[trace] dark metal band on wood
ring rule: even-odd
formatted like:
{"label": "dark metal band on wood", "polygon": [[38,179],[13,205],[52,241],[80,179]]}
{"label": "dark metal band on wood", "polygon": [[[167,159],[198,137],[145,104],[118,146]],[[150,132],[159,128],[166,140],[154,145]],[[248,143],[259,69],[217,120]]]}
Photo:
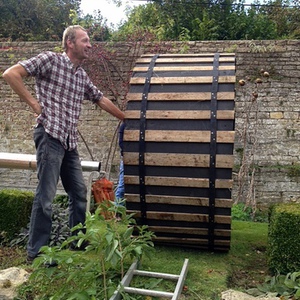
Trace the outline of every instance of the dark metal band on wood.
{"label": "dark metal band on wood", "polygon": [[210,126],[211,130],[210,151],[210,161],[209,184],[209,213],[208,236],[208,241],[209,245],[208,246],[210,250],[214,250],[214,239],[215,217],[215,203],[216,191],[215,187],[216,175],[216,159],[217,143],[216,139],[217,129],[217,96],[218,88],[219,66],[219,53],[216,53],[214,57],[213,68],[212,74],[213,78],[212,86],[211,91],[211,117]]}
{"label": "dark metal band on wood", "polygon": [[147,221],[147,211],[146,198],[145,175],[145,166],[144,162],[145,150],[146,143],[145,142],[146,120],[147,103],[149,90],[150,90],[150,83],[153,72],[154,67],[157,57],[158,59],[158,54],[154,55],[151,61],[146,75],[144,87],[142,97],[140,115],[140,123],[139,146],[139,184],[140,194],[141,216],[141,220],[142,224],[146,225]]}

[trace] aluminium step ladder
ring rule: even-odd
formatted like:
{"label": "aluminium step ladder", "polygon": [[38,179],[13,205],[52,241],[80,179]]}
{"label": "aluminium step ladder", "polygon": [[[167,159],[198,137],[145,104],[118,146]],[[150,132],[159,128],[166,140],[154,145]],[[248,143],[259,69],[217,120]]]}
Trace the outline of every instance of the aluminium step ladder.
{"label": "aluminium step ladder", "polygon": [[[138,270],[138,261],[134,262],[126,273],[117,289],[114,293],[109,300],[121,300],[121,291],[132,294],[137,294],[141,295],[159,297],[163,297],[168,298],[174,300],[178,300],[180,296],[188,270],[188,259],[185,259],[180,275],[176,275],[164,273],[152,272]],[[131,281],[134,275],[165,279],[177,281],[176,287],[174,292],[167,292],[152,290],[129,287]]]}

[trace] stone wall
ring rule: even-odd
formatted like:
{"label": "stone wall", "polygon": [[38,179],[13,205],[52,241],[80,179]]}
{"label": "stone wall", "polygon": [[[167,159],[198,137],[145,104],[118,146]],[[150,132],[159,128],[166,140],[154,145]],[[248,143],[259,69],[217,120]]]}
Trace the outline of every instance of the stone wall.
{"label": "stone wall", "polygon": [[[112,60],[114,64],[107,67],[113,68],[112,75],[118,69],[118,76],[110,76],[121,92],[118,97],[123,101],[126,95],[126,91],[122,89],[122,84],[119,75],[123,76],[125,83],[132,66],[131,61],[143,53],[199,53],[236,52],[236,120],[235,167],[233,171],[234,184],[233,195],[234,200],[253,201],[262,204],[284,201],[300,201],[300,188],[298,182],[299,168],[300,103],[299,99],[300,65],[299,40],[283,40],[281,41],[219,41],[171,42],[156,44],[119,43],[113,44],[98,43],[98,47],[108,47],[114,54]],[[115,137],[118,124],[117,120],[87,101],[83,107],[79,128],[84,140],[80,140],[79,151],[83,160],[98,160],[102,162],[102,170],[106,171],[109,178],[115,181],[117,177],[119,158]],[[34,146],[32,140],[33,127],[35,122],[34,115],[30,110],[11,90],[1,77],[0,82],[0,152],[23,153],[34,154]],[[53,50],[59,46],[56,42],[15,43],[0,43],[0,72],[19,60],[30,57],[44,50]],[[0,168],[0,188],[15,187],[26,189],[34,189],[36,182],[36,175],[34,171],[22,170],[11,170]],[[114,93],[106,87],[99,86],[108,97],[115,101]],[[239,167],[242,163],[245,172],[243,176],[239,176]],[[108,73],[105,69],[99,71],[101,76],[105,77]],[[239,79],[244,79],[246,83],[243,87],[238,84]],[[267,71],[270,76],[264,77],[261,70]],[[262,78],[262,83],[254,83],[258,77]],[[255,167],[255,174],[251,166]],[[257,92],[257,97],[252,95]],[[30,80],[28,85],[32,87]]]}

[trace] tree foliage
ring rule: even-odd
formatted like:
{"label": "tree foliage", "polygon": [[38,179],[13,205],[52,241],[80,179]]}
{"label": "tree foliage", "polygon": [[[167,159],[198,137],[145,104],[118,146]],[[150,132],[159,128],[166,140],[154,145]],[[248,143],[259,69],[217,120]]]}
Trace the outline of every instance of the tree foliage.
{"label": "tree foliage", "polygon": [[254,1],[251,6],[247,5],[244,0],[153,0],[152,2],[135,8],[132,11],[127,22],[119,29],[119,37],[124,36],[128,33],[131,33],[138,28],[148,31],[155,35],[158,40],[214,40],[269,39],[299,38],[300,26],[300,3],[296,0],[265,0],[262,5],[259,0]]}
{"label": "tree foliage", "polygon": [[0,0],[0,38],[9,38],[12,40],[53,40],[60,39],[65,26],[71,24],[71,18],[70,13],[72,10],[78,12],[80,5],[80,0],[28,0],[24,1],[18,0]]}
{"label": "tree foliage", "polygon": [[5,40],[13,40],[33,41],[44,40],[61,40],[64,29],[68,26],[74,24],[79,24],[90,30],[90,35],[92,39],[99,41],[108,40],[110,36],[110,31],[100,11],[95,11],[93,15],[89,14],[83,15],[80,9],[81,0],[28,0],[24,1],[20,0],[0,0],[0,39]]}
{"label": "tree foliage", "polygon": [[[68,25],[79,24],[87,28],[92,39],[97,41],[118,40],[127,40],[128,36],[140,35],[141,31],[154,36],[157,41],[179,40],[183,41],[194,40],[199,40],[282,39],[298,39],[300,35],[300,2],[296,0],[254,0],[250,6],[246,0],[159,0],[145,1],[145,4],[126,9],[128,20],[114,28],[107,24],[107,20],[102,15],[100,9],[92,14],[84,15],[80,10],[81,0],[0,0],[0,40],[60,40],[63,31]],[[126,1],[119,0],[109,0],[119,6]]]}

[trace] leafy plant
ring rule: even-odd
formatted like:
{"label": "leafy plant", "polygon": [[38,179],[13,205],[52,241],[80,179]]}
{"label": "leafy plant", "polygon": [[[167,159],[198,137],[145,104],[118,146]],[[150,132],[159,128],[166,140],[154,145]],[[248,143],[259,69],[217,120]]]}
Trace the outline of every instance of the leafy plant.
{"label": "leafy plant", "polygon": [[250,289],[246,292],[254,296],[259,296],[264,295],[276,297],[277,295],[281,300],[290,299],[300,299],[300,272],[293,272],[286,275],[281,275],[279,274],[275,276],[267,278],[264,284],[257,286],[257,288]]}
{"label": "leafy plant", "polygon": [[[99,207],[94,214],[87,213],[85,225],[80,224],[71,230],[79,233],[75,236],[70,237],[59,247],[42,247],[41,251],[42,253],[34,262],[34,270],[28,283],[31,287],[30,292],[42,300],[45,299],[108,299],[116,289],[120,281],[124,275],[125,265],[130,263],[133,260],[140,260],[145,256],[149,257],[154,250],[152,240],[153,234],[144,226],[135,228],[132,216],[127,216],[124,214],[121,222],[117,222],[113,219],[109,220],[105,220],[101,213],[101,208]],[[87,243],[85,251],[71,251],[67,248],[76,241],[78,248]],[[45,268],[44,265],[54,261],[58,264],[58,268]],[[133,236],[133,229],[138,229],[138,235]],[[28,288],[24,296],[28,297]],[[108,209],[114,210],[114,206]]]}
{"label": "leafy plant", "polygon": [[255,210],[255,211],[250,207],[246,205],[243,203],[238,203],[233,205],[231,209],[232,220],[247,221],[264,222],[268,222],[268,215],[269,209],[267,208],[262,208],[264,207]]}
{"label": "leafy plant", "polygon": [[243,203],[233,204],[231,211],[233,221],[234,220],[246,221],[250,221],[251,219],[251,213],[252,211],[250,207],[246,207]]}

